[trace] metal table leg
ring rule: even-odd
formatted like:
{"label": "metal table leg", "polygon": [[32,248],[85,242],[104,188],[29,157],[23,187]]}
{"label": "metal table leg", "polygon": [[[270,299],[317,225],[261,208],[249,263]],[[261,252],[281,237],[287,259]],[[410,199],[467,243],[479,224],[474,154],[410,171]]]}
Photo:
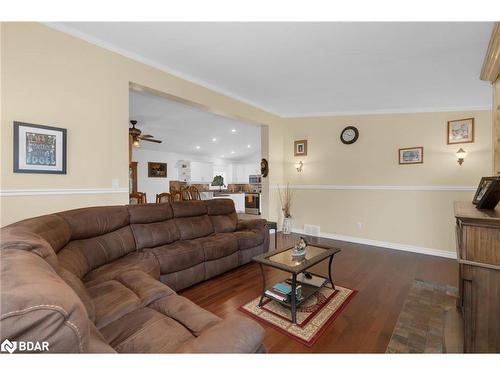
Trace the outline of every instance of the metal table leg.
{"label": "metal table leg", "polygon": [[333,290],[336,290],[335,286],[333,282],[332,275],[332,263],[334,255],[331,255],[329,259],[328,271],[329,279],[330,282],[332,286]]}
{"label": "metal table leg", "polygon": [[291,301],[291,305],[292,323],[295,324],[296,324],[296,279],[297,275],[296,274],[292,274],[292,282]]}
{"label": "metal table leg", "polygon": [[260,262],[259,265],[261,270],[262,280],[262,292],[260,300],[258,306],[261,307],[265,296],[266,287],[266,283],[264,269],[262,264]]}

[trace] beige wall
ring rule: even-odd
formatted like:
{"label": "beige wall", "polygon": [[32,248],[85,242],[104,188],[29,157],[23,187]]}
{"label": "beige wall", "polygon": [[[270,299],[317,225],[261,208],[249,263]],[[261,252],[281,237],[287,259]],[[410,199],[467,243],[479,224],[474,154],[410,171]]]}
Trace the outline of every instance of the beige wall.
{"label": "beige wall", "polygon": [[[215,111],[272,127],[280,121],[277,117],[254,107],[215,92],[39,24],[33,23],[1,23],[1,30],[1,124],[1,191],[24,189],[93,189],[112,188],[112,179],[118,179],[120,188],[128,188],[128,91],[130,82],[145,86],[209,108]],[[68,128],[68,175],[18,174],[12,173],[12,154],[13,120]],[[126,203],[128,194],[123,192],[111,194],[99,194],[32,196],[1,196],[1,220],[3,225],[28,217],[81,206]],[[272,170],[280,156],[272,151],[269,162]],[[269,143],[283,143],[272,138],[281,134],[273,131]]]}
{"label": "beige wall", "polygon": [[[473,192],[439,191],[412,191],[414,186],[476,186],[481,177],[491,173],[491,111],[486,111],[472,112],[452,112],[374,115],[288,119],[284,136],[284,181],[294,185],[332,185],[336,189],[341,185],[356,186],[356,189],[337,190],[320,187],[327,190],[301,189],[296,190],[292,211],[295,227],[301,229],[304,224],[320,225],[323,232],[367,239],[450,251],[454,250],[453,214],[452,205],[454,200],[470,200]],[[475,142],[470,144],[446,145],[447,120],[475,117]],[[398,148],[424,146],[424,163],[420,165],[398,165]],[[361,131],[358,141],[351,145],[343,145],[339,138],[341,130],[348,125],[354,125]],[[308,155],[304,157],[293,157],[293,140],[308,139]],[[458,166],[455,153],[462,146],[469,154],[462,166]],[[405,190],[372,190],[369,186],[402,186]],[[297,173],[293,165],[301,159],[304,163],[303,173]]]}
{"label": "beige wall", "polygon": [[[416,185],[475,186],[481,176],[490,174],[492,169],[491,112],[433,113],[283,119],[241,102],[36,23],[3,23],[0,28],[1,64],[1,191],[21,189],[78,189],[111,188],[111,180],[116,177],[121,188],[127,188],[128,168],[127,130],[128,118],[128,89],[131,82],[207,107],[214,111],[255,123],[269,126],[267,143],[270,166],[269,181],[271,185],[288,182],[305,185],[411,186]],[[448,250],[454,249],[452,201],[471,198],[473,192],[431,191],[339,190],[298,189],[292,210],[296,228],[307,224],[320,225],[323,232],[401,244]],[[12,124],[14,120],[68,128],[68,175],[13,174],[12,169]],[[127,203],[127,193],[32,196],[2,196],[0,201],[2,225],[28,217],[81,206]],[[446,146],[446,120],[472,116],[476,118],[476,142],[472,144]],[[424,165],[398,166],[397,161],[397,148],[424,145]],[[309,140],[309,154],[304,159],[304,170],[300,175],[294,170],[293,140],[304,138]],[[346,146],[339,142],[340,130],[347,125],[356,125],[360,131],[360,139],[354,145]],[[265,211],[271,219],[280,219],[280,208],[276,189],[270,189]],[[461,145],[470,153],[461,168],[456,162],[455,153]]]}

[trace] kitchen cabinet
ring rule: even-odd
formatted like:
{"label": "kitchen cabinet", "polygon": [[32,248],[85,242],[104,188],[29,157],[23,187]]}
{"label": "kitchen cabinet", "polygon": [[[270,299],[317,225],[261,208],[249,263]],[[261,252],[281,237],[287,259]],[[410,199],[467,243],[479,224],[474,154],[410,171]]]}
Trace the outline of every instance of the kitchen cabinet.
{"label": "kitchen cabinet", "polygon": [[260,174],[260,163],[245,163],[243,164],[233,164],[233,176],[232,183],[243,183],[247,184],[249,180],[249,175],[253,175]]}
{"label": "kitchen cabinet", "polygon": [[214,168],[212,163],[207,162],[203,162],[191,161],[191,181],[196,182],[201,182],[210,183],[213,179]]}

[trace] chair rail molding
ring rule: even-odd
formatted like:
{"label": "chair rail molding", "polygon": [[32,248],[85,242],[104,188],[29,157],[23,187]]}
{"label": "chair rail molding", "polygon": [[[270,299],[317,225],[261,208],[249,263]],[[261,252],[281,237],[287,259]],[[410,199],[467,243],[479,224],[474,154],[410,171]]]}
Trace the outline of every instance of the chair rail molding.
{"label": "chair rail molding", "polygon": [[129,193],[129,188],[74,188],[72,189],[4,189],[0,190],[0,197],[19,196],[34,196],[57,195],[84,195],[107,194]]}
{"label": "chair rail molding", "polygon": [[[446,185],[339,185],[317,184],[303,185],[299,184],[295,185],[290,183],[289,187],[298,190],[389,190],[412,191],[459,191],[472,192],[476,191],[476,186]],[[283,188],[287,185],[279,184],[269,186],[273,189]]]}

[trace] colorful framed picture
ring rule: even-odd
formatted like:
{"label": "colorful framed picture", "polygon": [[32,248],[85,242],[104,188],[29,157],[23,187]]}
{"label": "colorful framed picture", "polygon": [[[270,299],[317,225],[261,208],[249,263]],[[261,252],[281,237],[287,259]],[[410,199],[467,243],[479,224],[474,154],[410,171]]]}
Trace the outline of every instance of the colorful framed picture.
{"label": "colorful framed picture", "polygon": [[148,177],[153,177],[166,178],[167,176],[167,163],[155,162],[148,162]]}
{"label": "colorful framed picture", "polygon": [[66,152],[67,148],[67,129],[20,122],[14,122],[14,164],[13,168],[15,173],[33,173],[56,174],[66,174],[67,160]]}
{"label": "colorful framed picture", "polygon": [[294,142],[294,156],[307,156],[307,140],[299,140]]}
{"label": "colorful framed picture", "polygon": [[448,121],[447,132],[447,144],[451,144],[470,143],[474,142],[474,118],[467,118],[458,120]]}
{"label": "colorful framed picture", "polygon": [[399,164],[422,164],[423,162],[423,151],[424,153],[423,147],[414,147],[412,148],[403,148],[399,149]]}

